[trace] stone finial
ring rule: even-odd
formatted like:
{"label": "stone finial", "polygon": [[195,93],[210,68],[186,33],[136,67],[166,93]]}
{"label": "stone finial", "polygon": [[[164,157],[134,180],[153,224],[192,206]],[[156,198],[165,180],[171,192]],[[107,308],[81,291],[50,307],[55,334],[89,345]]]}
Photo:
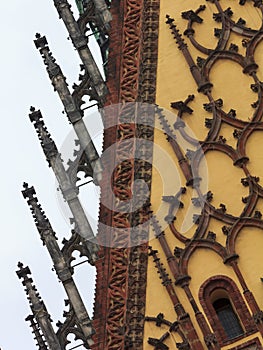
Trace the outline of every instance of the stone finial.
{"label": "stone finial", "polygon": [[18,265],[19,270],[15,272],[18,274],[16,275],[20,278],[19,279],[23,278],[24,280],[28,278],[27,274],[28,275],[32,273],[31,272],[28,266],[26,267],[25,268],[22,262],[18,262],[17,267]]}
{"label": "stone finial", "polygon": [[[73,126],[80,142],[82,149],[83,149],[92,168],[93,172],[94,183],[98,185],[100,180],[101,180],[102,166],[98,153],[89,133],[82,119],[83,115],[83,111],[81,108],[81,99],[76,98],[70,91],[67,85],[65,77],[48,47],[46,38],[37,34],[36,37],[35,44],[41,54],[47,69],[50,79],[55,90],[58,94],[63,106],[69,121]],[[35,123],[35,127],[39,126],[47,132],[47,130],[44,125],[41,114],[39,111],[32,110],[30,117],[31,121]],[[46,146],[46,152],[48,153],[54,151],[54,142],[50,142],[50,144]],[[95,67],[91,72],[95,73]],[[37,122],[34,120],[37,119]]]}
{"label": "stone finial", "polygon": [[61,73],[61,70],[55,59],[52,54],[48,46],[48,44],[47,40],[45,36],[41,36],[38,32],[35,36],[36,38],[34,41],[36,48],[39,49],[39,53],[40,52],[49,75],[50,79],[52,79],[56,76]]}
{"label": "stone finial", "polygon": [[25,291],[28,297],[29,303],[31,308],[33,312],[37,312],[38,310],[42,309],[46,311],[46,309],[36,288],[31,277],[30,278],[31,273],[30,269],[28,266],[24,267],[24,264],[20,262],[19,261],[17,267],[18,265],[19,270],[16,271],[18,278],[22,280],[22,283],[25,288]]}
{"label": "stone finial", "polygon": [[153,215],[151,219],[151,224],[155,233],[156,238],[157,237],[163,234],[163,230],[159,222],[155,216]]}
{"label": "stone finial", "polygon": [[[65,24],[67,30],[74,46],[77,50],[82,61],[87,70],[87,73],[96,92],[96,95],[101,104],[103,103],[105,96],[107,92],[107,88],[105,83],[102,77],[98,67],[91,53],[87,44],[88,40],[86,36],[81,31],[78,23],[75,19],[69,5],[68,1],[64,0],[54,0],[55,6],[60,16]],[[35,45],[39,50],[42,56],[51,80],[61,73],[61,69],[56,62],[49,49],[47,41],[45,37],[41,37],[38,33],[36,36]],[[98,1],[103,2],[103,0],[96,0]]]}
{"label": "stone finial", "polygon": [[54,141],[53,140],[50,134],[47,129],[43,120],[43,117],[40,110],[36,111],[34,107],[31,107],[29,116],[30,120],[33,124],[37,132],[37,134],[49,165],[50,166],[51,166],[50,162],[52,157],[56,157],[60,155]]}
{"label": "stone finial", "polygon": [[37,198],[35,190],[33,186],[29,187],[29,185],[28,184],[24,182],[23,186],[24,190],[21,191],[24,198],[27,199],[27,203],[30,208],[35,224],[40,234],[40,235],[44,245],[45,244],[45,240],[43,234],[45,232],[48,230],[55,236],[52,227],[41,206],[38,202],[38,198]]}
{"label": "stone finial", "polygon": [[172,138],[172,139],[176,140],[176,136],[173,131],[168,121],[165,117],[164,112],[163,114],[163,109],[158,106],[156,106],[156,113],[160,122],[161,125],[167,137],[168,141]]}
{"label": "stone finial", "polygon": [[171,30],[173,35],[174,35],[174,39],[175,39],[179,49],[181,50],[187,47],[187,45],[182,37],[182,36],[177,28],[177,27],[174,23],[174,19],[172,18],[168,15],[166,15],[166,24],[168,24]]}

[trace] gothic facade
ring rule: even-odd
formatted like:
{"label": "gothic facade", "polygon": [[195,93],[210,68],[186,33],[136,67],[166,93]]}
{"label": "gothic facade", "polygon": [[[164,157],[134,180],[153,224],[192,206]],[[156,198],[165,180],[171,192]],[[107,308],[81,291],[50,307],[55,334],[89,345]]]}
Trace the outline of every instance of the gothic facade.
{"label": "gothic facade", "polygon": [[[68,296],[64,322],[54,326],[30,276],[30,269],[19,262],[18,275],[26,289],[32,312],[27,318],[32,328],[39,349],[63,350],[68,347],[67,335],[72,334],[82,342],[82,348],[97,350],[113,350],[136,349],[147,350],[196,349],[263,350],[263,287],[261,279],[263,268],[262,250],[263,170],[262,140],[263,88],[263,0],[208,0],[201,2],[194,0],[175,1],[169,0],[123,0],[107,2],[103,0],[76,1],[80,15],[76,21],[67,0],[54,0],[54,4],[82,61],[81,81],[70,91],[62,71],[50,50],[46,38],[36,34],[35,44],[43,59],[51,82],[63,105],[66,114],[76,133],[80,147],[75,160],[66,168],[53,139],[47,129],[41,112],[32,107],[29,116],[35,128],[48,164],[53,170],[64,198],[72,214],[74,227],[70,236],[59,245],[51,225],[38,201],[34,187],[24,184],[23,194],[30,208],[39,234],[52,259],[56,273]],[[93,316],[88,314],[74,281],[74,269],[71,264],[73,254],[76,250],[97,268],[96,286]],[[77,183],[79,171],[84,171],[101,190],[98,230],[94,233],[80,202]],[[83,121],[82,99],[86,95],[99,106],[104,129],[103,150],[100,156]],[[104,80],[88,46],[87,27],[92,30],[100,47],[105,69]]]}

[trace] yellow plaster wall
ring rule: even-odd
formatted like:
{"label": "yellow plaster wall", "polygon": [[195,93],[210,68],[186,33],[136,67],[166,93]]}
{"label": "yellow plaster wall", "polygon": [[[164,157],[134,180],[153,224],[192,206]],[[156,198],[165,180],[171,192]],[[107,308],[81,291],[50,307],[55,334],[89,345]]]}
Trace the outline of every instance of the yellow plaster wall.
{"label": "yellow plaster wall", "polygon": [[[192,115],[184,115],[183,119],[194,137],[200,141],[204,140],[209,130],[204,126],[205,118],[212,118],[212,115],[203,109],[203,104],[208,102],[207,97],[197,92],[197,87],[181,52],[177,47],[169,28],[165,21],[166,13],[173,17],[181,33],[187,28],[187,22],[181,18],[180,13],[190,9],[197,10],[201,1],[189,0],[180,1],[170,0],[161,0],[158,59],[156,103],[163,108],[171,125],[175,122],[176,111],[170,108],[170,102],[185,100],[189,94],[195,94],[195,100],[188,105],[195,111]],[[200,175],[204,178],[201,187],[204,194],[209,189],[215,194],[212,203],[217,208],[221,202],[227,206],[227,213],[236,216],[240,215],[245,205],[241,199],[249,194],[249,189],[241,185],[240,179],[246,176],[242,169],[234,166],[232,160],[223,153],[212,151],[207,153],[201,164]],[[151,200],[153,210],[165,230],[165,234],[172,251],[176,245],[181,248],[185,246],[175,238],[165,223],[164,217],[168,211],[168,205],[162,201],[162,195],[175,195],[181,186],[185,186],[185,180],[176,158],[162,131],[158,120],[156,120],[155,145],[153,161],[153,176]],[[214,99],[220,98],[224,100],[223,110],[228,112],[231,107],[237,110],[237,118],[246,121],[250,120],[254,110],[250,105],[257,100],[257,95],[248,88],[253,82],[252,78],[243,74],[241,67],[229,60],[215,64],[210,75],[210,80],[214,85],[212,92]],[[259,278],[263,276],[263,231],[255,228],[246,228],[241,231],[237,239],[236,252],[239,256],[239,265],[249,287],[261,308],[263,308],[263,285]],[[200,249],[192,254],[188,266],[188,272],[191,277],[190,287],[194,297],[203,313],[198,297],[200,285],[211,276],[226,275],[233,279],[237,286],[241,287],[232,269],[224,264],[219,256],[210,250]],[[146,316],[156,316],[161,311],[169,321],[173,322],[177,319],[173,306],[163,285],[162,285],[151,257],[149,257],[147,283]],[[176,211],[175,227],[189,239],[193,236],[197,227],[192,221],[192,215],[200,213],[200,209],[192,205],[191,198],[198,196],[189,186],[186,194],[181,197],[185,208]],[[218,40],[213,35],[214,28],[222,25],[212,20],[212,14],[218,11],[213,4],[206,1],[206,10],[199,15],[205,20],[201,25],[195,24],[196,38],[200,43],[214,49]],[[249,138],[246,149],[249,159],[248,168],[252,175],[263,178],[263,136],[262,132],[255,132]],[[244,7],[238,5],[238,1],[221,0],[220,4],[225,9],[230,6],[234,12],[233,19],[245,18],[248,26],[257,29],[261,26],[261,13],[250,3]],[[168,330],[166,326],[157,327],[151,322],[145,322],[144,350],[154,349],[147,342],[148,337],[159,338]],[[209,230],[216,232],[218,243],[226,245],[226,237],[222,232],[223,223],[215,219],[210,219]],[[178,297],[190,315],[201,340],[202,336],[189,303],[181,288],[175,287]],[[226,138],[227,144],[235,148],[238,140],[233,137],[233,127],[223,123],[219,134]],[[159,252],[159,257],[173,280],[166,259],[158,241],[152,232],[150,245]],[[259,66],[258,77],[263,80],[263,42],[258,46],[255,58]],[[174,333],[164,342],[171,349],[176,349],[175,343],[183,341]],[[231,34],[231,41],[239,46],[239,53],[244,54],[245,50],[241,43],[242,38],[236,34]],[[194,59],[198,56],[205,57],[192,46],[184,35],[185,40]],[[223,348],[228,349],[241,344],[245,340],[241,340]],[[259,199],[256,209],[263,211],[263,200]],[[246,338],[246,341],[257,336],[262,340],[258,333]],[[185,151],[188,145],[182,145]]]}
{"label": "yellow plaster wall", "polygon": [[239,261],[239,265],[247,284],[249,289],[252,290],[255,297],[261,309],[263,309],[262,284],[261,279],[263,276],[263,258],[262,254],[263,240],[263,235],[262,230],[254,227],[246,227],[241,230],[238,236],[236,244],[236,253],[240,256]]}

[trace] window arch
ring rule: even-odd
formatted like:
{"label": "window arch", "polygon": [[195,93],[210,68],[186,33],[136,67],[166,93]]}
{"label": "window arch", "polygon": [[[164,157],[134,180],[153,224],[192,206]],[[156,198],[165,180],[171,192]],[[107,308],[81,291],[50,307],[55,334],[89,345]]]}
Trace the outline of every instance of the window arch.
{"label": "window arch", "polygon": [[249,312],[241,294],[236,285],[229,277],[220,275],[210,278],[204,282],[199,291],[199,298],[202,306],[210,324],[213,329],[216,336],[221,345],[224,345],[255,332],[254,322]]}

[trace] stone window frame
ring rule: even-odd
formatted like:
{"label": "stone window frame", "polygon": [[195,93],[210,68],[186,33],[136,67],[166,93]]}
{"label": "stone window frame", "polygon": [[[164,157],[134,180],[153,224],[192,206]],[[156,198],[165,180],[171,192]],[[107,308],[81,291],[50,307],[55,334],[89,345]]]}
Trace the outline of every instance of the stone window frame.
{"label": "stone window frame", "polygon": [[[242,339],[253,333],[257,332],[257,330],[252,317],[238,288],[234,281],[230,278],[226,276],[222,275],[218,275],[210,278],[203,283],[200,288],[199,293],[199,299],[205,314],[221,346],[233,343],[240,339]],[[212,293],[217,290],[222,290],[228,296],[239,319],[241,325],[244,330],[243,334],[237,337],[232,339],[228,339],[226,334],[219,320],[211,301]]]}

